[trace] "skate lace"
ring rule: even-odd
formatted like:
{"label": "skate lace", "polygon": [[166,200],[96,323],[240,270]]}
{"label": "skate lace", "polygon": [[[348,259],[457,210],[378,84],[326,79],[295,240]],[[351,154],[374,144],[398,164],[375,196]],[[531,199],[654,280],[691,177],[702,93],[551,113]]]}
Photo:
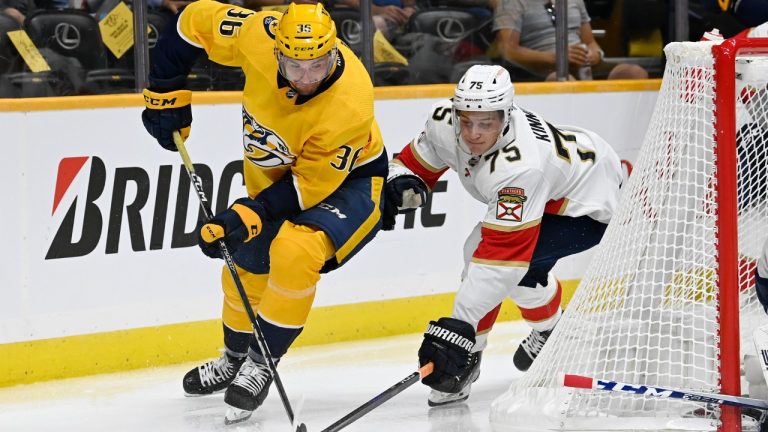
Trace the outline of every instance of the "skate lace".
{"label": "skate lace", "polygon": [[255,362],[248,358],[233,381],[232,385],[236,385],[244,388],[254,395],[258,395],[267,384],[271,377],[271,372],[267,365]]}
{"label": "skate lace", "polygon": [[532,359],[536,357],[539,353],[548,339],[549,333],[547,332],[541,332],[534,330],[529,335],[522,343],[523,348],[526,352]]}
{"label": "skate lace", "polygon": [[233,374],[233,364],[228,359],[226,355],[222,355],[219,359],[207,362],[199,367],[199,373],[202,385],[207,386],[217,384],[224,381]]}

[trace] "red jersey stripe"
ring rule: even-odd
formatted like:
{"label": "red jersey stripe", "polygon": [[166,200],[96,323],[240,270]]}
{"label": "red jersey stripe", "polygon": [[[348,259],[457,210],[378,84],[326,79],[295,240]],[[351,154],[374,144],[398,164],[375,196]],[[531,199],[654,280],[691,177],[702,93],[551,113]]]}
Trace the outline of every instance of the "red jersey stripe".
{"label": "red jersey stripe", "polygon": [[477,326],[477,335],[482,334],[487,332],[491,330],[497,318],[501,308],[501,304],[500,304],[486,314],[479,322]]}
{"label": "red jersey stripe", "polygon": [[535,308],[528,309],[519,307],[522,316],[526,321],[537,322],[549,319],[557,313],[560,307],[562,292],[561,284],[557,280],[557,289],[555,294],[551,300],[545,305]]}
{"label": "red jersey stripe", "polygon": [[417,175],[432,189],[440,177],[449,167],[446,167],[435,171],[435,168],[427,165],[416,155],[415,155],[411,144],[409,144],[403,148],[403,149],[396,158]]}
{"label": "red jersey stripe", "polygon": [[562,198],[558,200],[551,200],[547,202],[545,206],[544,213],[549,214],[562,215],[566,208],[569,201],[565,198]]}
{"label": "red jersey stripe", "polygon": [[482,240],[473,254],[473,258],[490,261],[530,262],[538,237],[540,229],[540,223],[534,226],[516,231],[501,231],[492,229],[484,225],[481,229]]}

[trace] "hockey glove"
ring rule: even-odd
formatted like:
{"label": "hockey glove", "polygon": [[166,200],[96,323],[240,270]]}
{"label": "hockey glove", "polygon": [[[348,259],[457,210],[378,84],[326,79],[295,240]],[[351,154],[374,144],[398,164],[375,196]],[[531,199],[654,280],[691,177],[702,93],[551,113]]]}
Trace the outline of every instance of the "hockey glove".
{"label": "hockey glove", "polygon": [[437,322],[431,321],[424,335],[424,339],[418,352],[419,364],[423,366],[431,361],[434,365],[433,372],[422,379],[422,383],[438,391],[449,393],[457,393],[462,389],[468,380],[475,361],[475,356],[471,351],[475,343],[475,330],[471,325],[463,321],[452,318],[442,317]]}
{"label": "hockey glove", "polygon": [[251,240],[260,234],[262,227],[262,220],[263,208],[259,202],[246,198],[240,198],[230,208],[216,215],[208,221],[203,223],[198,231],[198,244],[204,254],[212,258],[222,258],[218,241],[223,239],[230,253],[234,253],[242,244]]}
{"label": "hockey glove", "polygon": [[142,120],[146,129],[158,142],[163,148],[173,151],[178,151],[172,137],[173,132],[178,130],[185,141],[189,135],[192,121],[191,104],[191,90],[179,90],[166,93],[157,93],[145,88],[143,93],[146,108],[142,114]]}
{"label": "hockey glove", "polygon": [[409,169],[401,164],[397,163],[389,163],[389,173],[385,187],[385,204],[383,210],[383,230],[394,230],[396,214],[414,212],[416,208],[421,207],[426,203],[429,188],[423,180]]}

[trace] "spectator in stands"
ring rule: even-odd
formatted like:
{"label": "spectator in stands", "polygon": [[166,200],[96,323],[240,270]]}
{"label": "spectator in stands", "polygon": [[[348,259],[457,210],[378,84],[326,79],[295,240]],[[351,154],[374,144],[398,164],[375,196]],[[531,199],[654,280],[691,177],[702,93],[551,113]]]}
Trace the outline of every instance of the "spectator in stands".
{"label": "spectator in stands", "polygon": [[158,9],[164,9],[169,11],[174,14],[176,14],[185,6],[191,3],[193,1],[181,0],[148,0],[147,2],[148,6]]}
{"label": "spectator in stands", "polygon": [[[555,28],[555,15],[554,0],[499,0],[494,15],[494,28],[499,50],[502,58],[538,78],[552,80],[556,79]],[[575,71],[581,66],[587,64],[592,65],[594,77],[613,79],[641,79],[648,78],[648,72],[639,65],[627,64],[615,64],[605,61],[603,52],[592,34],[590,19],[583,0],[568,0],[568,21],[567,32],[568,60],[571,72],[570,80],[576,75]]]}
{"label": "spectator in stands", "polygon": [[[372,7],[372,14],[375,27],[383,33],[386,38],[390,40],[397,34],[402,32],[410,17],[415,11],[415,0],[373,0]],[[253,10],[259,10],[263,7],[268,6],[281,6],[289,4],[286,0],[244,0],[243,6]],[[360,0],[337,0],[333,2],[333,8],[350,8],[359,10]],[[298,4],[317,3],[317,0],[301,0],[293,2]],[[331,5],[327,7],[331,10]]]}
{"label": "spectator in stands", "polygon": [[18,22],[20,25],[24,23],[26,16],[34,11],[34,3],[30,0],[0,0],[0,13],[9,16]]}
{"label": "spectator in stands", "polygon": [[[388,40],[392,40],[396,35],[402,33],[411,15],[416,11],[415,4],[415,0],[373,0],[371,13],[372,11],[374,25]],[[337,0],[335,4],[338,6],[345,6],[359,10],[360,0]]]}

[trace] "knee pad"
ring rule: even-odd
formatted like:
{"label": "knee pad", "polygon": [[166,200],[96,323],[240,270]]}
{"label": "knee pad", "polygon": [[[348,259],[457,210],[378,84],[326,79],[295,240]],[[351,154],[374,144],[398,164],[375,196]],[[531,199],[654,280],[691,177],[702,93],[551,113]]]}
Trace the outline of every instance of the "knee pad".
{"label": "knee pad", "polygon": [[562,313],[561,306],[562,289],[558,280],[549,272],[547,286],[538,285],[534,288],[518,286],[511,291],[510,297],[517,305],[521,312],[523,319],[534,329],[538,331],[544,331],[552,329],[559,319]]}
{"label": "knee pad", "polygon": [[334,247],[329,237],[322,231],[307,226],[299,225],[286,221],[271,244],[270,251],[270,269],[269,278],[259,314],[272,323],[289,327],[298,327],[303,326],[313,302],[317,283],[320,278],[320,271],[328,257],[333,255]]}
{"label": "knee pad", "polygon": [[[253,328],[242,301],[236,286],[227,267],[225,265],[222,270],[221,280],[224,297],[222,312],[222,318],[224,325],[236,332],[251,332]],[[268,274],[253,274],[236,265],[237,273],[244,288],[250,304],[254,311],[258,310],[264,292],[267,285]]]}

